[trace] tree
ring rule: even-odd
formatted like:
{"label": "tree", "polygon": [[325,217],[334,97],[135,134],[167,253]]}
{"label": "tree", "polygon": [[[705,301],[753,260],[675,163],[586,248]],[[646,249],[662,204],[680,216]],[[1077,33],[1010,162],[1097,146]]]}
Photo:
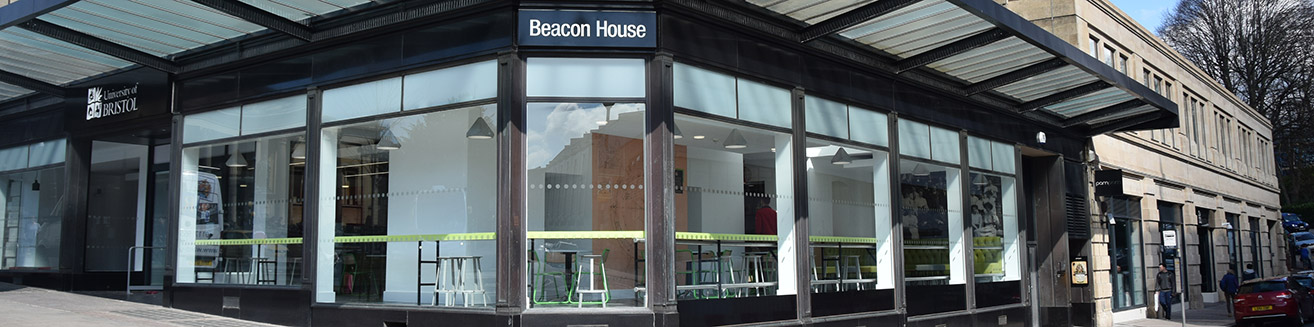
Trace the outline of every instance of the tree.
{"label": "tree", "polygon": [[1283,203],[1288,204],[1314,201],[1312,180],[1306,177],[1314,165],[1314,149],[1310,148],[1314,135],[1314,115],[1314,41],[1314,3],[1308,0],[1181,0],[1175,9],[1169,12],[1158,32],[1161,38],[1273,124],[1273,143]]}

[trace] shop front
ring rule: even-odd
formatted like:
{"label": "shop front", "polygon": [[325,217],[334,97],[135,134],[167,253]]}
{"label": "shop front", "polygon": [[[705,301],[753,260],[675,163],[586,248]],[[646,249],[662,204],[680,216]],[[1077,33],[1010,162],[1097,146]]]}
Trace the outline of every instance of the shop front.
{"label": "shop front", "polygon": [[[773,5],[672,1],[601,5],[493,2],[424,7],[376,5],[305,21],[323,34],[299,45],[279,33],[250,35],[247,48],[188,50],[166,93],[140,96],[167,103],[163,116],[133,117],[129,128],[84,135],[70,132],[68,157],[85,161],[85,209],[66,217],[108,217],[87,224],[85,270],[138,271],[134,286],[160,285],[166,306],[288,325],[623,325],[702,326],[742,324],[920,326],[976,324],[1019,326],[1086,323],[1095,306],[1069,262],[1089,254],[1089,217],[1080,213],[1088,201],[1085,163],[1091,134],[1176,123],[1176,106],[990,1],[921,1],[836,6],[828,2],[788,1]],[[10,170],[19,190],[33,189],[38,174],[60,165],[39,160]],[[333,37],[334,29],[373,24],[378,17],[419,17]],[[1119,240],[1140,237],[1135,216],[1120,219]],[[105,97],[126,96],[134,89],[105,81]],[[1143,305],[1136,286],[1123,285],[1127,306]],[[29,246],[19,262],[41,265],[40,247]],[[1128,271],[1141,271],[1143,262],[1127,260]],[[61,184],[40,179],[43,191]]]}

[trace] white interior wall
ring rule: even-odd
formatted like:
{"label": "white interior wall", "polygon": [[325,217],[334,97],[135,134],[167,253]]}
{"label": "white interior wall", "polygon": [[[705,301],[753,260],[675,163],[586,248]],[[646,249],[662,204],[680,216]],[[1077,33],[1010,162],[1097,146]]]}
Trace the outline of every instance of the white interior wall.
{"label": "white interior wall", "polygon": [[743,233],[745,229],[743,218],[745,214],[743,205],[743,196],[734,193],[743,191],[743,155],[732,152],[693,147],[687,147],[687,156],[686,183],[688,188],[702,190],[695,192],[685,192],[689,195],[688,207],[689,231],[715,233]]}

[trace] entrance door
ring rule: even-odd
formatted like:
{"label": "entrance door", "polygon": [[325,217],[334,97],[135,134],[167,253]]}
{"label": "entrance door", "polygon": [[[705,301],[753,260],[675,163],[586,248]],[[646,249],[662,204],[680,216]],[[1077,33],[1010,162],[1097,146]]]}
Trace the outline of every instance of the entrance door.
{"label": "entrance door", "polygon": [[167,210],[161,208],[167,203],[168,149],[167,139],[160,137],[118,136],[93,140],[88,171],[85,270],[89,272],[132,272],[132,285],[162,285],[165,252],[163,246],[167,238]]}

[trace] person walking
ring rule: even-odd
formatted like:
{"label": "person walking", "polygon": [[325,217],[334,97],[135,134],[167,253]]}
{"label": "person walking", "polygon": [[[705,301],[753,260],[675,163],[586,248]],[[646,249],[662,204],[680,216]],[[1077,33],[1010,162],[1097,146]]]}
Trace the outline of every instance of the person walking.
{"label": "person walking", "polygon": [[1257,274],[1252,263],[1247,263],[1243,271],[1242,276],[1243,280],[1249,280],[1258,278]]}
{"label": "person walking", "polygon": [[1227,307],[1229,317],[1234,315],[1234,307],[1232,304],[1238,290],[1239,284],[1236,276],[1234,270],[1229,268],[1225,275],[1220,279],[1219,284],[1220,290],[1224,293],[1225,297],[1226,309]]}
{"label": "person walking", "polygon": [[1159,267],[1159,272],[1156,276],[1156,288],[1158,292],[1157,298],[1158,302],[1160,318],[1165,319],[1171,319],[1171,307],[1172,296],[1176,289],[1174,273],[1168,271],[1165,265],[1161,264]]}

